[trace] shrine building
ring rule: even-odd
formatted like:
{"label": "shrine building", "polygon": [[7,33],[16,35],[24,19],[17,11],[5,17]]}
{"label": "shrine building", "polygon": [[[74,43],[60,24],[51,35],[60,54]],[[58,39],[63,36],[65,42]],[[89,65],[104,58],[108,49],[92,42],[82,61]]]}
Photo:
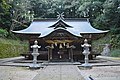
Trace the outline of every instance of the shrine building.
{"label": "shrine building", "polygon": [[[87,39],[89,44],[91,44],[93,40],[99,39],[101,37],[107,33],[109,31],[104,31],[93,28],[90,23],[88,18],[62,18],[64,17],[60,14],[58,18],[42,19],[36,19],[32,22],[28,28],[22,30],[16,31],[12,31],[13,33],[26,37],[29,41],[29,52],[25,54],[26,53],[21,54],[27,58],[25,59],[31,59],[32,57],[31,52],[32,54],[32,50],[30,46],[33,45],[35,40],[39,41],[38,42],[38,45],[42,47],[39,50],[40,56],[39,54],[38,59],[42,60],[55,61],[77,61],[82,60],[84,59],[84,55],[82,54],[83,48],[81,46],[84,42],[85,39]],[[90,59],[93,59],[93,56],[97,56],[99,54],[97,54],[92,51],[92,46],[90,49],[91,54],[89,56]]]}

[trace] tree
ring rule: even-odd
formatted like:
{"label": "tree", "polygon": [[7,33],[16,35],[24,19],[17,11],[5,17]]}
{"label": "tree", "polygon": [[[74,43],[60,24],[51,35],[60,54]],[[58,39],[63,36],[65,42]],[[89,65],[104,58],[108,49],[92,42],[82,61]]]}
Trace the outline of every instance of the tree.
{"label": "tree", "polygon": [[55,18],[57,14],[57,12],[61,13],[64,12],[65,17],[77,17],[77,10],[79,6],[79,1],[77,0],[41,0],[35,1],[37,0],[32,0],[31,2],[33,12],[34,10],[35,16],[35,17],[44,18]]}
{"label": "tree", "polygon": [[9,27],[11,23],[10,14],[10,12],[9,11],[11,6],[7,3],[7,0],[0,0],[0,28],[2,28],[8,30],[9,30]]}
{"label": "tree", "polygon": [[119,28],[120,28],[119,24],[120,20],[120,10],[118,8],[120,2],[117,0],[106,0],[103,5],[103,13],[98,16],[97,17],[95,20],[94,25],[98,26],[98,28],[103,29],[107,29],[111,30],[111,33],[115,34],[113,33],[118,33],[119,31],[117,30],[120,30]]}
{"label": "tree", "polygon": [[82,4],[81,5],[79,8],[79,10],[81,17],[89,17],[91,20],[94,19],[102,13],[102,8],[103,10],[102,3],[103,2],[97,1],[89,1],[91,0],[87,1]]}
{"label": "tree", "polygon": [[27,24],[31,21],[33,20],[33,11],[32,13],[31,8],[30,1],[28,0],[13,0],[10,2],[12,7],[11,8],[11,14],[12,20],[12,24],[10,28],[10,31],[13,30],[15,29],[13,28],[18,29],[24,29],[22,28],[27,27]]}

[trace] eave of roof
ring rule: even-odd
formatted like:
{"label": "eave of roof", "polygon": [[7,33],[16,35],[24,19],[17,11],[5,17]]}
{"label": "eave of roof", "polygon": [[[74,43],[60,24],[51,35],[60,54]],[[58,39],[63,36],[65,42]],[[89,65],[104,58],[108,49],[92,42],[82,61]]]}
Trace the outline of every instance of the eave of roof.
{"label": "eave of roof", "polygon": [[[109,32],[107,31],[109,30],[105,31],[99,30],[92,27],[90,23],[88,22],[88,18],[72,19],[73,18],[69,19],[71,18],[68,19],[64,19],[65,24],[69,25],[70,26],[72,27],[67,27],[65,30],[76,36],[80,36],[81,37],[80,33],[81,35],[81,33],[84,34],[89,34],[87,33],[92,34],[96,34],[97,32],[97,34]],[[53,19],[35,19],[28,28],[18,31],[12,31],[12,32],[20,34],[40,34],[40,37],[43,37],[49,34],[55,30],[54,28],[48,28],[51,26],[57,23],[58,22],[57,19],[51,18]]]}

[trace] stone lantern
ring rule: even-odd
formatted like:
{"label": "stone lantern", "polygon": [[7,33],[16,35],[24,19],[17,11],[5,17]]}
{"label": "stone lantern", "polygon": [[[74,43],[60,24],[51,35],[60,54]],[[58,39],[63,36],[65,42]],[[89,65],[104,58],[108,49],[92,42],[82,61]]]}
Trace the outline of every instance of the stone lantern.
{"label": "stone lantern", "polygon": [[81,65],[87,68],[92,67],[92,66],[93,65],[89,64],[89,60],[88,55],[90,54],[89,47],[92,47],[90,46],[92,45],[88,44],[88,40],[86,39],[85,38],[84,43],[85,44],[81,45],[84,49],[82,53],[85,55],[85,60],[84,58],[85,62],[85,63]]}
{"label": "stone lantern", "polygon": [[35,41],[33,46],[30,47],[33,48],[32,57],[33,55],[33,62],[29,67],[29,68],[36,69],[40,68],[40,66],[41,65],[37,64],[37,56],[39,55],[38,50],[38,48],[42,47],[37,45],[38,44],[37,40]]}

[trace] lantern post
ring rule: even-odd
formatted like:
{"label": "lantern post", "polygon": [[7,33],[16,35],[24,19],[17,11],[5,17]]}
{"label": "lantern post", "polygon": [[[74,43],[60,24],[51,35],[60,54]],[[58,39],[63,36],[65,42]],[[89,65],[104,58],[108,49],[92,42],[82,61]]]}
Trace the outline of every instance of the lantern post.
{"label": "lantern post", "polygon": [[32,57],[33,55],[33,63],[28,67],[32,69],[37,69],[41,67],[39,66],[41,65],[37,64],[37,56],[39,55],[38,50],[38,49],[42,47],[40,46],[38,46],[38,41],[36,40],[34,41],[34,45],[30,47],[33,48]]}
{"label": "lantern post", "polygon": [[92,45],[88,44],[88,40],[86,39],[85,38],[84,43],[85,44],[81,45],[84,49],[82,53],[85,55],[85,60],[84,58],[85,62],[85,63],[81,65],[84,66],[86,68],[91,68],[92,66],[93,65],[89,64],[89,60],[88,55],[90,54],[89,47],[92,47],[90,46]]}

